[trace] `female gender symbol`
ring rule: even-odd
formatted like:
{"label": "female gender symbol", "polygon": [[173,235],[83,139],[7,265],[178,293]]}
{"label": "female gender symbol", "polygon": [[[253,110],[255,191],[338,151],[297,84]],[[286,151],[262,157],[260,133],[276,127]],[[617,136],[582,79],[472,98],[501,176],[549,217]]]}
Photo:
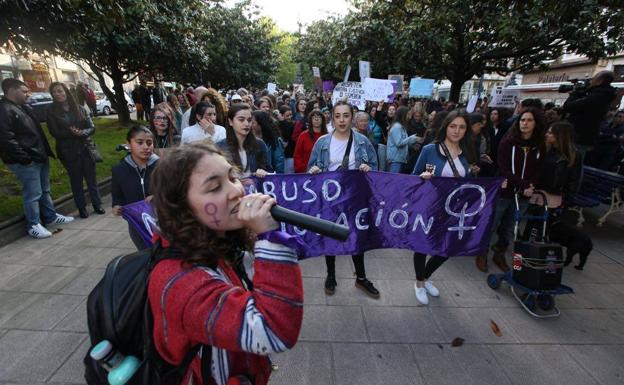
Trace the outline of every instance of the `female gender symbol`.
{"label": "female gender symbol", "polygon": [[207,203],[204,208],[204,212],[209,216],[212,216],[212,219],[214,223],[218,226],[220,223],[220,219],[219,221],[216,217],[218,210],[217,206],[213,203]]}

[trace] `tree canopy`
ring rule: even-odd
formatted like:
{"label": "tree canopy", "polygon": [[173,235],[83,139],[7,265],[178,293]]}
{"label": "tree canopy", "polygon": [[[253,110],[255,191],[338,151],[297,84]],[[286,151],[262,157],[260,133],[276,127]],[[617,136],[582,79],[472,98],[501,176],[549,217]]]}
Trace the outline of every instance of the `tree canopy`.
{"label": "tree canopy", "polygon": [[[0,7],[0,42],[10,40],[19,51],[58,55],[76,62],[85,62],[97,77],[102,88],[114,105],[122,122],[129,122],[129,115],[123,94],[123,84],[142,73],[189,83],[209,82],[226,86],[266,83],[277,68],[277,56],[272,48],[278,39],[270,33],[274,27],[270,20],[258,17],[254,7],[249,0],[227,7],[217,1],[199,0],[24,0],[15,2],[5,2]],[[113,80],[113,91],[106,86],[104,73]]]}
{"label": "tree canopy", "polygon": [[395,0],[391,1],[353,0],[354,10],[344,17],[318,21],[308,27],[297,48],[297,57],[305,64],[319,66],[325,77],[340,79],[345,66],[350,63],[357,72],[357,60],[371,61],[372,76],[384,77],[391,73],[401,73],[410,76],[416,75],[440,79],[445,78],[452,81],[451,99],[457,100],[462,84],[474,76],[489,72],[507,73],[532,68],[560,56],[565,52],[583,54],[595,58],[612,54],[623,48],[624,17],[621,2],[592,0],[553,1],[545,0],[524,1],[516,0]]}

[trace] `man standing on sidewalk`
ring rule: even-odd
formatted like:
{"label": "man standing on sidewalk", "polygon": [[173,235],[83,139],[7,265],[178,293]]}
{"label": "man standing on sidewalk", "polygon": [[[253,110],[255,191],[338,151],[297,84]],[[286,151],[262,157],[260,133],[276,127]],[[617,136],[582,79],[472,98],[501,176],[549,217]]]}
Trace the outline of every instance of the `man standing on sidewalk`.
{"label": "man standing on sidewalk", "polygon": [[54,156],[42,129],[29,107],[25,105],[29,92],[28,88],[25,83],[16,79],[9,78],[2,81],[2,89],[5,95],[0,102],[0,156],[3,161],[16,176],[22,184],[23,205],[27,224],[27,231],[30,236],[41,239],[51,237],[52,233],[41,224],[58,224],[72,222],[74,218],[61,215],[56,213],[50,194],[49,171],[48,156]]}

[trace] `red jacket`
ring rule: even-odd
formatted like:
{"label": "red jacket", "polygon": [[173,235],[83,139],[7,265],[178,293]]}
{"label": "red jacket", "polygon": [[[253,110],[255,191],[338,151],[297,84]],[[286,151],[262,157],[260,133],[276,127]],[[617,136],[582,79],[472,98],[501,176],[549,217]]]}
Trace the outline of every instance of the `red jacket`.
{"label": "red jacket", "polygon": [[319,133],[313,132],[314,139],[311,139],[308,133],[308,130],[301,132],[298,138],[296,144],[293,157],[294,161],[294,168],[296,173],[304,173],[308,171],[308,162],[313,148],[315,143],[323,134],[319,132]]}
{"label": "red jacket", "polygon": [[507,135],[502,139],[497,152],[497,161],[500,174],[507,179],[508,183],[507,188],[502,190],[501,196],[505,198],[511,198],[516,191],[520,193],[531,184],[536,187],[538,186],[544,154],[541,154],[538,147],[520,139]]}
{"label": "red jacket", "polygon": [[[215,269],[202,266],[184,267],[182,261],[169,259],[158,263],[150,276],[148,295],[154,318],[154,341],[159,354],[170,364],[179,365],[188,351],[199,343],[212,345],[212,385],[239,384],[236,377],[243,375],[253,379],[255,385],[264,385],[268,383],[271,367],[267,354],[282,352],[292,347],[298,338],[303,316],[303,292],[301,275],[295,252],[288,247],[262,240],[256,242],[253,281],[253,291],[246,291],[233,269],[223,262]],[[184,377],[182,384],[203,385],[199,353]]]}

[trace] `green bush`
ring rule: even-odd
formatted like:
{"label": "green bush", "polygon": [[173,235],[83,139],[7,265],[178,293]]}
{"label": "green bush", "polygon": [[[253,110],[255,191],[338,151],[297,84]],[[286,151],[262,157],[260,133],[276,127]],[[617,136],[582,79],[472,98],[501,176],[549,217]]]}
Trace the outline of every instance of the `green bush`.
{"label": "green bush", "polygon": [[[94,118],[96,129],[94,139],[103,158],[103,162],[97,164],[97,177],[98,182],[111,176],[111,168],[126,154],[114,151],[117,145],[125,142],[127,128],[120,126],[117,120],[104,118]],[[15,176],[4,163],[0,163],[0,209],[0,222],[23,214],[21,191],[21,185]],[[50,158],[50,179],[52,198],[54,199],[71,192],[67,172],[59,160]],[[44,131],[55,153],[55,139],[51,137],[45,124],[43,124]]]}

